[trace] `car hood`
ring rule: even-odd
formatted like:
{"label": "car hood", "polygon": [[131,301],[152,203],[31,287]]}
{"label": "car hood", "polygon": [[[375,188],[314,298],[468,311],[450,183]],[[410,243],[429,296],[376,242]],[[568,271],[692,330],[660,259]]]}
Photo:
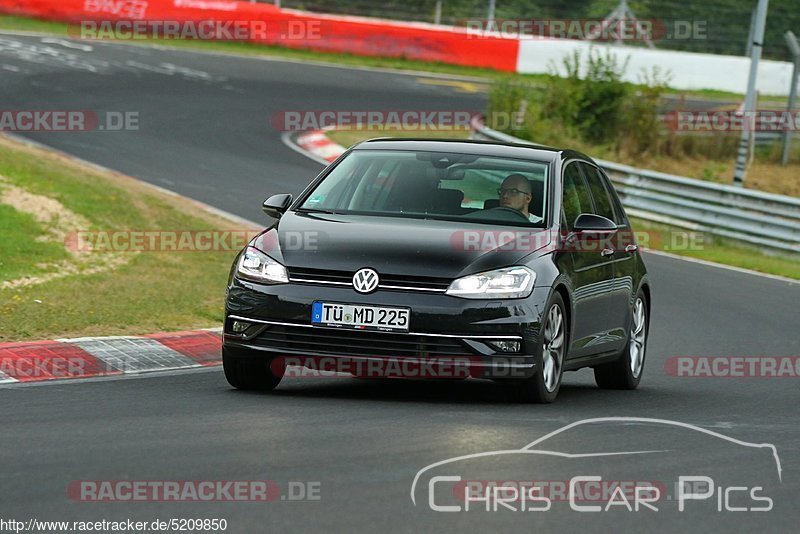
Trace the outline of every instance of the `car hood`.
{"label": "car hood", "polygon": [[352,272],[365,267],[371,267],[380,273],[416,276],[451,278],[516,264],[520,259],[548,245],[550,232],[543,229],[530,229],[448,221],[372,216],[287,212],[275,225],[255,238],[251,244],[289,267],[321,269]]}

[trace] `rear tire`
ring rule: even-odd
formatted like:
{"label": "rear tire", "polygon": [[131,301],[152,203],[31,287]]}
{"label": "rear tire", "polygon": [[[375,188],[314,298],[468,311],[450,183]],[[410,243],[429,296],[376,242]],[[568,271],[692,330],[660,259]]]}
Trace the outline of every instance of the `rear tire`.
{"label": "rear tire", "polygon": [[555,292],[546,308],[547,311],[543,319],[539,342],[537,344],[536,365],[537,369],[535,374],[530,378],[515,384],[514,397],[520,402],[544,404],[554,402],[559,392],[563,375],[564,362],[569,340],[569,328],[563,300],[560,294]]}
{"label": "rear tire", "polygon": [[637,388],[641,380],[644,368],[649,321],[649,312],[643,292],[640,290],[636,297],[634,305],[631,323],[629,330],[628,342],[619,359],[615,362],[594,367],[595,380],[598,386],[603,389],[633,390]]}
{"label": "rear tire", "polygon": [[246,351],[231,349],[223,347],[222,356],[225,378],[232,387],[243,390],[262,391],[272,391],[280,382],[283,376],[274,374],[271,368],[273,358],[264,356],[259,353],[249,356]]}

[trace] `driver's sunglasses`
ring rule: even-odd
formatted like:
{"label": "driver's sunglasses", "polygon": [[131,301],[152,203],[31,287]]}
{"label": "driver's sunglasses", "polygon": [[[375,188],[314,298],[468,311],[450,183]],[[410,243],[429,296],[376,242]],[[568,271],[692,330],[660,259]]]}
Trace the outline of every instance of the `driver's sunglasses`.
{"label": "driver's sunglasses", "polygon": [[497,193],[499,197],[502,197],[506,194],[510,195],[525,194],[530,194],[526,192],[515,188],[506,189],[502,188],[498,188]]}

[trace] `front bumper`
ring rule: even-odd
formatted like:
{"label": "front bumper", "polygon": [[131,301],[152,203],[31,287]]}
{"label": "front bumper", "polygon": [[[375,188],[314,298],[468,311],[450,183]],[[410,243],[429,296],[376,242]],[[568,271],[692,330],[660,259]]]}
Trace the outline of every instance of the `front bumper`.
{"label": "front bumper", "polygon": [[[550,288],[536,288],[531,296],[525,299],[487,301],[457,298],[442,294],[381,290],[368,295],[359,294],[348,286],[333,287],[299,284],[262,285],[240,280],[233,277],[227,293],[224,344],[229,354],[245,357],[283,358],[292,365],[320,366],[320,361],[346,361],[358,368],[384,366],[394,369],[411,369],[410,362],[432,370],[431,377],[445,377],[448,372],[482,378],[527,378],[535,372],[535,357],[542,315]],[[311,325],[311,308],[314,301],[344,302],[377,306],[406,307],[411,308],[410,333],[368,332]],[[494,345],[492,341],[518,341],[519,351],[506,352]],[[234,333],[234,320],[251,325],[243,332]]]}

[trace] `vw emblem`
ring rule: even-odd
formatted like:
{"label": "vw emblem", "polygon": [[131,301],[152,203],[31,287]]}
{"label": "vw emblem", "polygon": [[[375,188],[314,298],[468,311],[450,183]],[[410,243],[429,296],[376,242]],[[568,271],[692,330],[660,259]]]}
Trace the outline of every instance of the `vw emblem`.
{"label": "vw emblem", "polygon": [[369,268],[365,268],[356,272],[353,278],[353,286],[356,291],[360,293],[371,293],[378,287],[379,281],[378,273],[374,270]]}

